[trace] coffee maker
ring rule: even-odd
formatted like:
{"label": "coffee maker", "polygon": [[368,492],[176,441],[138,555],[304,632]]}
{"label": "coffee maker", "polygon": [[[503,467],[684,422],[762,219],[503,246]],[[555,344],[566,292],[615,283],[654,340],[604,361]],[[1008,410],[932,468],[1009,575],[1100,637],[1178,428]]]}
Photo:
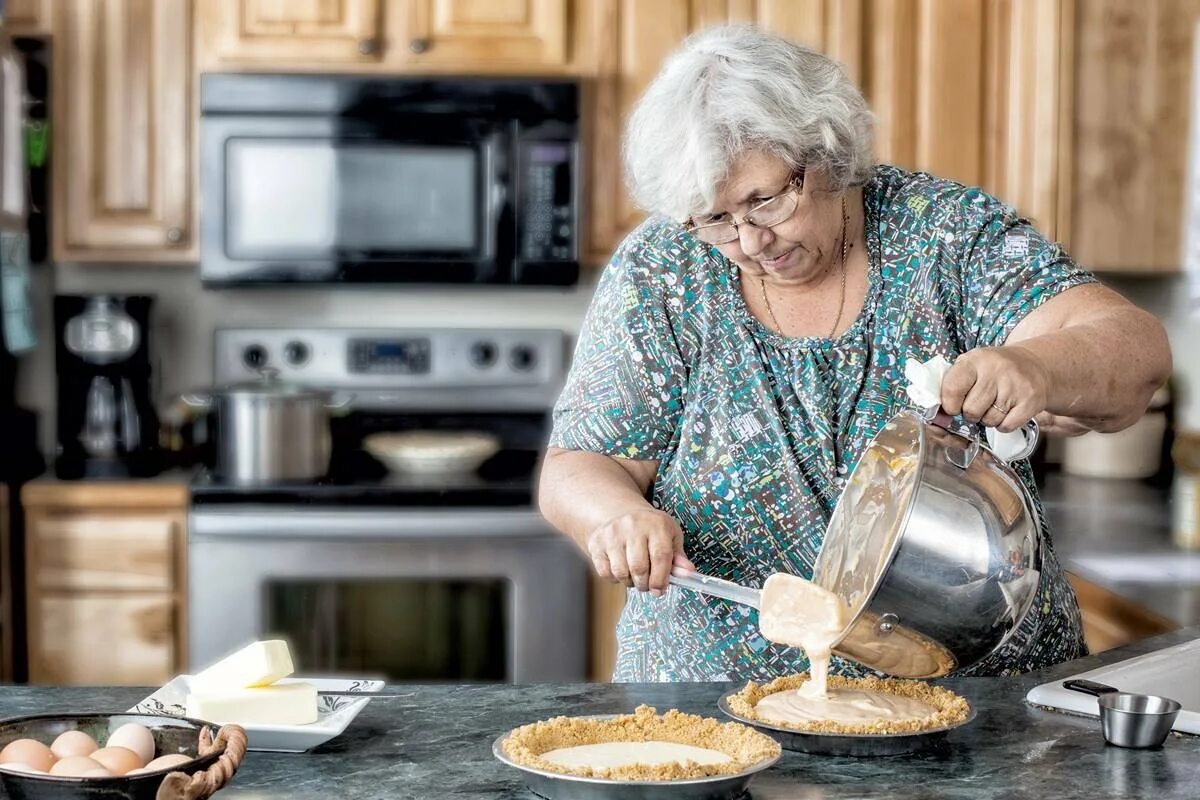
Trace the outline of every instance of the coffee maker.
{"label": "coffee maker", "polygon": [[87,296],[61,295],[55,297],[56,365],[58,388],[58,455],[54,470],[61,479],[97,477],[145,477],[161,472],[161,456],[158,444],[158,422],[151,398],[151,364],[147,339],[153,297],[100,294]]}

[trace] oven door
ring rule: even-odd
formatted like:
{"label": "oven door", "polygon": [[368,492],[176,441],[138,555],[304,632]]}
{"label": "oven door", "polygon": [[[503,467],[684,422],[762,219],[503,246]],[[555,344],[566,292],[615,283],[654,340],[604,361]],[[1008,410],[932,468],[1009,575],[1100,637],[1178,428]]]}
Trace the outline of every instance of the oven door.
{"label": "oven door", "polygon": [[481,120],[453,120],[443,116],[395,117],[381,123],[333,116],[223,115],[204,119],[202,127],[202,191],[201,279],[210,284],[309,282],[315,283],[352,282],[490,283],[511,281],[515,237],[507,185],[512,140],[503,127]]}
{"label": "oven door", "polygon": [[586,680],[588,577],[583,557],[569,541],[554,532],[535,512],[526,509],[402,510],[280,509],[279,507],[193,508],[189,523],[189,659],[195,671],[253,639],[284,638],[291,643],[298,671],[309,674],[379,674],[391,681],[518,682],[574,682]]}

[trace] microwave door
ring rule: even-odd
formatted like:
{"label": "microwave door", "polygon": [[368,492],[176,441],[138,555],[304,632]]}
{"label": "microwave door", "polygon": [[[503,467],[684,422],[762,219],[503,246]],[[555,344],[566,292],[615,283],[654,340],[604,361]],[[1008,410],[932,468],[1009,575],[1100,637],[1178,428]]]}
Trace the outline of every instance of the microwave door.
{"label": "microwave door", "polygon": [[266,136],[229,136],[224,145],[225,176],[222,182],[225,228],[221,248],[227,277],[238,282],[484,282],[497,279],[497,222],[504,212],[497,198],[500,145],[493,139],[437,143],[358,136]]}

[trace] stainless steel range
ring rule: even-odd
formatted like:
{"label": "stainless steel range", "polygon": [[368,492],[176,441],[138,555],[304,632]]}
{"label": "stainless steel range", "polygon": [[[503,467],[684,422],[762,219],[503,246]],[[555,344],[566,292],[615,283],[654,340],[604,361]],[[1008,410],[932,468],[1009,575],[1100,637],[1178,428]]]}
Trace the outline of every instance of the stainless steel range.
{"label": "stainless steel range", "polygon": [[[587,574],[583,556],[540,517],[532,500],[537,456],[547,433],[550,409],[562,381],[565,356],[562,332],[541,330],[226,329],[215,336],[215,377],[218,384],[246,381],[268,366],[279,371],[277,380],[317,387],[350,398],[348,409],[331,420],[332,453],[328,474],[314,482],[239,486],[203,473],[193,484],[189,531],[190,661],[193,667],[207,664],[252,638],[288,638],[301,671],[381,674],[393,681],[574,681],[586,679]],[[430,473],[426,470],[393,473],[363,447],[371,434],[418,431],[438,433],[476,431],[495,437],[501,448],[475,471]]]}

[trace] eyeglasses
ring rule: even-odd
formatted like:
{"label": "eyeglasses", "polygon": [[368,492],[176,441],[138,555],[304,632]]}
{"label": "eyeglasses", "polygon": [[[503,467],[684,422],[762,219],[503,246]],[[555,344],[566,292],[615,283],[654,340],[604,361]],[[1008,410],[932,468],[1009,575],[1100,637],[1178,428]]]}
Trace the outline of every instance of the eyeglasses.
{"label": "eyeglasses", "polygon": [[731,215],[726,219],[711,223],[697,225],[691,218],[685,224],[685,229],[702,241],[709,244],[718,245],[734,241],[739,238],[739,225],[747,224],[755,228],[766,229],[782,223],[792,215],[798,205],[799,193],[803,190],[804,170],[800,168],[789,181],[788,187],[782,192],[765,200],[752,208],[738,221]]}

